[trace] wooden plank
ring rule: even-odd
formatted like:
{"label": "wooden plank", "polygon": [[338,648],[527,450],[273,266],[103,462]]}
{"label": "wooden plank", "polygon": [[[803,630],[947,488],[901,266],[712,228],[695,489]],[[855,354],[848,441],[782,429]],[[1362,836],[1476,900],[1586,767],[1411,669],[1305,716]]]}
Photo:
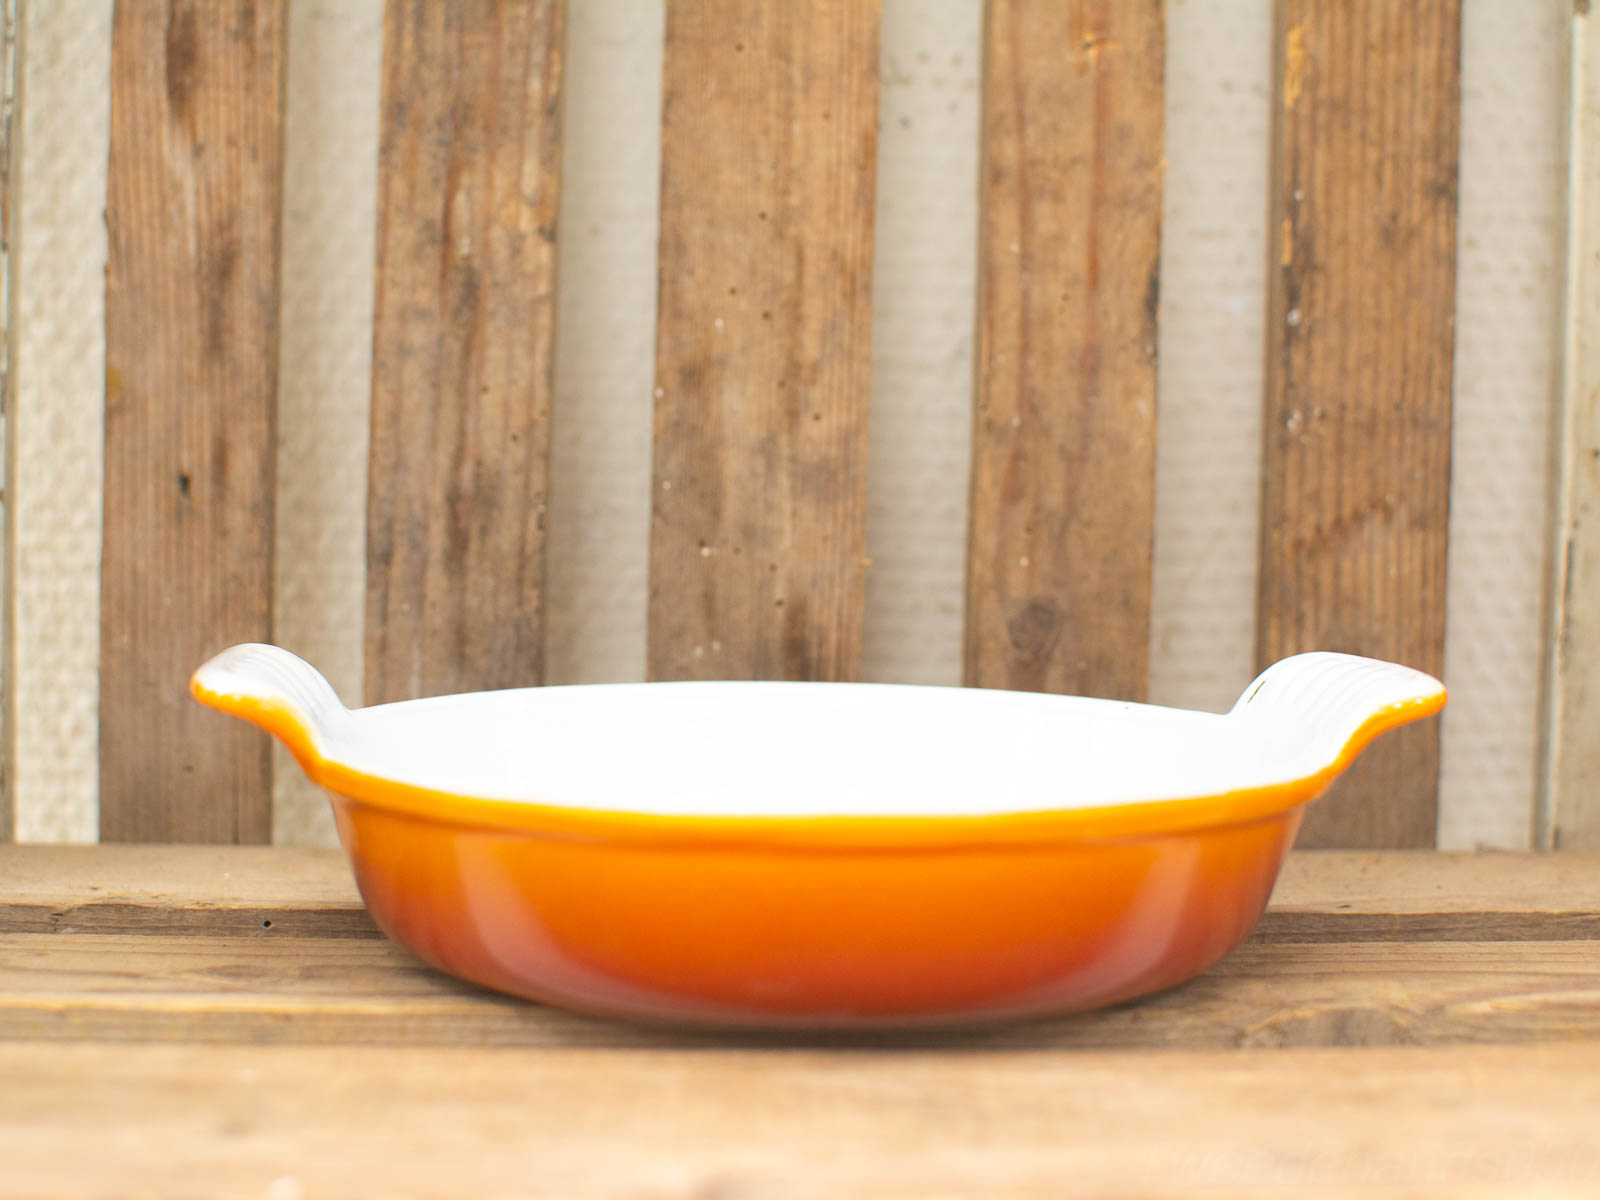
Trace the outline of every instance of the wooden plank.
{"label": "wooden plank", "polygon": [[1589,853],[1551,855],[1530,853],[1402,851],[1370,852],[1359,851],[1296,850],[1287,857],[1270,903],[1277,911],[1436,914],[1464,917],[1490,910],[1535,913],[1557,911],[1600,911],[1600,855]]}
{"label": "wooden plank", "polygon": [[1297,851],[1288,857],[1268,908],[1253,936],[1257,941],[1464,941],[1600,939],[1600,855],[1574,853],[1551,855],[1486,853]]}
{"label": "wooden plank", "polygon": [[194,705],[186,690],[189,672],[231,642],[270,639],[279,297],[283,0],[240,6],[152,0],[116,6],[112,41],[111,134],[107,199],[105,484],[101,615],[100,748],[100,835],[106,841],[265,842],[270,836],[270,759],[267,738]]}
{"label": "wooden plank", "polygon": [[7,1162],[0,1195],[80,1197],[190,1194],[199,1178],[208,1196],[272,1195],[853,1196],[1057,1197],[1067,1195],[1166,1197],[1589,1197],[1600,1165],[1591,1119],[1600,1103],[1600,1046],[1364,1051],[1355,1070],[1347,1055],[1308,1050],[1269,1055],[850,1054],[811,1052],[543,1052],[0,1044],[0,1148]]}
{"label": "wooden plank", "polygon": [[858,673],[864,593],[865,486],[880,13],[877,0],[851,0],[834,6],[746,5],[734,0],[668,0],[665,43],[654,466],[648,623],[648,671],[652,678],[848,679]]}
{"label": "wooden plank", "polygon": [[1147,684],[1154,501],[1156,344],[1163,153],[1164,5],[1082,0],[1058,5],[992,0],[986,15],[976,388],[966,620],[966,677],[969,684],[1142,700]]}
{"label": "wooden plank", "polygon": [[[0,848],[0,876],[7,884],[0,901],[0,932],[64,932],[226,936],[379,937],[363,908],[342,852],[334,849],[230,847],[37,845]],[[1575,940],[1600,938],[1600,855],[1571,852],[1558,855],[1311,851],[1291,853],[1254,938],[1276,942]]]}
{"label": "wooden plank", "polygon": [[448,5],[416,0],[388,0],[385,19],[367,557],[366,702],[539,683],[543,672],[544,542],[553,332],[564,6],[560,0],[482,0]]}
{"label": "wooden plank", "polygon": [[0,847],[0,879],[6,881],[0,904],[87,904],[102,900],[137,902],[172,908],[199,908],[228,904],[283,908],[298,905],[331,909],[359,905],[360,901],[343,852],[336,848],[231,846],[37,844]]}
{"label": "wooden plank", "polygon": [[377,938],[381,935],[362,904],[344,856],[339,850],[306,848],[41,845],[0,849],[0,877],[6,880],[5,896],[0,901],[0,933],[196,934],[214,936]]}
{"label": "wooden plank", "polygon": [[1600,669],[1594,647],[1600,646],[1600,41],[1588,3],[1574,5],[1569,136],[1568,272],[1564,384],[1555,454],[1555,507],[1547,631],[1545,739],[1543,769],[1535,825],[1536,844],[1549,848],[1600,849],[1600,741],[1592,733],[1600,722]]}
{"label": "wooden plank", "polygon": [[[1326,649],[1396,660],[1436,674],[1442,673],[1450,459],[1460,36],[1460,0],[1356,0],[1343,4],[1282,0],[1278,7],[1276,112],[1270,196],[1274,254],[1270,289],[1256,656],[1262,665],[1299,650]],[[1308,815],[1299,839],[1302,846],[1424,847],[1436,841],[1439,724],[1432,722],[1384,737]]]}
{"label": "wooden plank", "polygon": [[[725,1043],[738,1035],[676,1032],[583,1017],[487,993],[431,970],[390,942],[380,940],[23,934],[0,934],[0,1038],[95,1038],[317,1043],[660,1046]],[[1593,941],[1510,942],[1250,944],[1188,985],[1143,1001],[1097,1012],[960,1033],[888,1032],[821,1039],[836,1044],[945,1047],[1204,1048],[1513,1042],[1600,1039],[1600,956]],[[816,1038],[747,1035],[752,1043],[801,1044]]]}

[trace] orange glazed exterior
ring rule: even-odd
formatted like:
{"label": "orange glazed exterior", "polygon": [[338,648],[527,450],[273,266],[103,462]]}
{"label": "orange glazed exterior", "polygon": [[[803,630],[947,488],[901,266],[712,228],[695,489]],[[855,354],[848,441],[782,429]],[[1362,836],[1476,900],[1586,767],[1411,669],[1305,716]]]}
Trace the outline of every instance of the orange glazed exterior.
{"label": "orange glazed exterior", "polygon": [[335,797],[338,826],[366,904],[387,934],[436,966],[487,987],[598,1014],[725,1025],[945,1024],[1093,1007],[1173,986],[1219,961],[1249,933],[1265,906],[1301,809],[1243,825],[1106,843],[1042,840],[1037,844],[874,846],[663,842],[647,838],[582,838],[440,824]]}

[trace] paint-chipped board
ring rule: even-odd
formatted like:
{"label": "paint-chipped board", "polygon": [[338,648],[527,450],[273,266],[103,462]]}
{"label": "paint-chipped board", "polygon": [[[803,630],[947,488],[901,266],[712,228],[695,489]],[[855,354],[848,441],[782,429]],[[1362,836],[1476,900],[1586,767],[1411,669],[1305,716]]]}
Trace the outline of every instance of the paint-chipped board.
{"label": "paint-chipped board", "polygon": [[368,510],[365,700],[376,703],[441,693],[535,684],[543,678],[544,547],[554,309],[564,8],[563,0],[475,0],[460,4],[388,0],[384,30],[376,298]]}
{"label": "paint-chipped board", "polygon": [[1568,243],[1569,258],[1564,385],[1556,451],[1556,507],[1548,636],[1546,758],[1534,836],[1546,848],[1600,848],[1600,703],[1600,667],[1595,650],[1600,644],[1600,33],[1588,4],[1582,4],[1574,15]]}
{"label": "paint-chipped board", "polygon": [[976,373],[964,671],[968,684],[1139,700],[1147,690],[1154,505],[1156,350],[1163,151],[1164,11],[1160,1],[1074,0],[1063,5],[995,0],[986,9]]}
{"label": "paint-chipped board", "polygon": [[[2,489],[15,488],[15,437],[10,433],[15,405],[16,291],[12,258],[17,200],[13,190],[19,159],[16,135],[21,118],[16,108],[22,64],[18,51],[18,0],[6,0],[0,11],[0,465],[0,532],[0,646],[0,714],[7,716],[15,711],[14,658],[9,649],[14,643],[15,605],[9,577],[14,568],[15,520],[12,500]],[[14,839],[16,829],[14,809],[14,736],[7,730],[0,738],[0,844]]]}
{"label": "paint-chipped board", "polygon": [[824,6],[668,0],[664,57],[659,275],[647,665],[651,678],[850,679],[859,672],[864,597],[866,469],[880,16],[878,0],[851,0]]}
{"label": "paint-chipped board", "polygon": [[106,393],[99,742],[101,838],[110,841],[265,842],[270,836],[270,757],[266,739],[195,705],[186,691],[189,672],[229,643],[270,638],[279,303],[284,15],[282,0],[235,6],[180,0],[117,4],[112,37],[106,279]]}
{"label": "paint-chipped board", "polygon": [[[1313,648],[1361,653],[1440,673],[1443,661],[1450,466],[1461,25],[1460,0],[1281,0],[1276,13],[1276,123],[1270,184],[1271,235],[1257,626],[1258,663]],[[1308,815],[1299,840],[1302,846],[1425,847],[1436,841],[1439,724],[1431,722],[1384,737]]]}

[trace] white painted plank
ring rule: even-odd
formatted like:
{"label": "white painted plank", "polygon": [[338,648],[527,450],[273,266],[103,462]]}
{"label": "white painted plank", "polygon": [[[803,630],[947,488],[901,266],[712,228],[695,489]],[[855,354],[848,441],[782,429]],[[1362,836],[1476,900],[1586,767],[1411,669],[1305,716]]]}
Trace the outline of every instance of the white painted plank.
{"label": "white painted plank", "polygon": [[873,681],[950,685],[960,682],[972,398],[982,0],[886,0],[882,25],[867,523],[868,557],[862,676]]}
{"label": "white painted plank", "polygon": [[[14,528],[12,506],[2,491],[16,475],[15,444],[8,431],[16,400],[16,297],[14,288],[15,210],[19,200],[18,187],[21,81],[20,17],[17,0],[6,0],[0,10],[4,24],[0,52],[0,161],[0,207],[6,239],[0,247],[0,465],[0,519],[4,534],[4,552],[0,557],[0,646],[0,735],[14,698],[11,691],[12,599],[9,583],[13,569]],[[7,738],[0,736],[0,843],[15,839],[11,757],[14,748]]]}
{"label": "white painted plank", "polygon": [[1462,93],[1454,413],[1445,671],[1452,698],[1443,719],[1438,841],[1443,848],[1526,848],[1530,843],[1537,752],[1550,410],[1558,389],[1558,346],[1563,278],[1567,50],[1571,0],[1479,0],[1463,6]]}
{"label": "white painted plank", "polygon": [[1155,703],[1214,710],[1229,708],[1254,672],[1254,628],[1265,312],[1268,144],[1270,123],[1272,0],[1192,0],[1167,5],[1166,155],[1159,332],[1157,475],[1150,697]]}
{"label": "white painted plank", "polygon": [[107,240],[104,216],[109,139],[111,0],[79,0],[71,4],[36,3],[26,7],[20,208],[17,233],[17,401],[11,424],[17,471],[10,485],[16,530],[11,579],[15,609],[14,698],[7,733],[14,747],[16,833],[21,841],[94,841],[98,824],[97,753],[100,543],[103,493],[104,299]]}
{"label": "white painted plank", "polygon": [[[296,0],[289,7],[279,411],[274,639],[317,665],[349,704],[361,701],[365,588],[365,518],[370,396],[382,0]],[[274,841],[284,844],[331,844],[335,835],[327,800],[280,747],[274,758]]]}
{"label": "white painted plank", "polygon": [[1537,845],[1561,848],[1600,848],[1600,655],[1600,412],[1600,34],[1594,13],[1580,9],[1573,21],[1569,132],[1568,291],[1564,340],[1565,372],[1557,445],[1550,619],[1548,629],[1548,737],[1536,831]]}
{"label": "white painted plank", "polygon": [[556,334],[546,573],[546,680],[550,684],[641,680],[644,676],[652,430],[662,59],[665,13],[663,0],[569,0],[564,91],[562,192],[559,213]]}

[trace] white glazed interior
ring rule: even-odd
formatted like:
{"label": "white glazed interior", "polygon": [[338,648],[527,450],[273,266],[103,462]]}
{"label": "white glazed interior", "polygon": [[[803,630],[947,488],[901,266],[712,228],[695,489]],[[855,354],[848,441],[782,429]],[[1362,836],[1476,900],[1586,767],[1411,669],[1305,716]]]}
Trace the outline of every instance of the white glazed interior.
{"label": "white glazed interior", "polygon": [[459,795],[583,808],[680,815],[976,815],[1069,809],[1217,794],[1311,777],[1333,766],[1356,731],[1382,710],[1440,695],[1439,682],[1409,668],[1338,654],[1308,654],[1284,660],[1260,676],[1228,715],[1084,698],[978,689],[835,683],[705,682],[588,685],[474,693],[347,710],[313,668],[277,647],[237,646],[202,667],[196,683],[213,694],[245,696],[282,704],[306,726],[318,756],[366,775]]}

